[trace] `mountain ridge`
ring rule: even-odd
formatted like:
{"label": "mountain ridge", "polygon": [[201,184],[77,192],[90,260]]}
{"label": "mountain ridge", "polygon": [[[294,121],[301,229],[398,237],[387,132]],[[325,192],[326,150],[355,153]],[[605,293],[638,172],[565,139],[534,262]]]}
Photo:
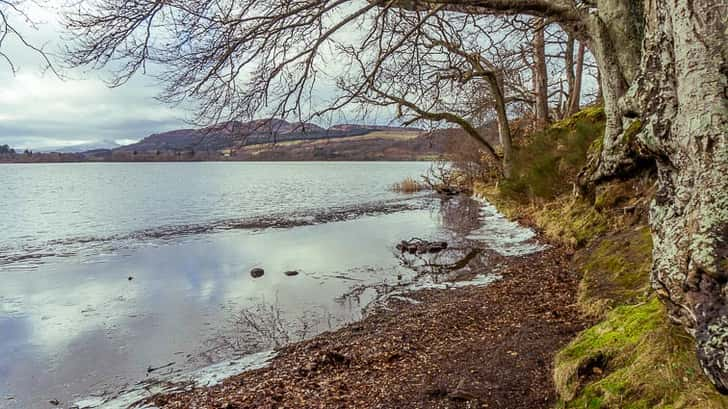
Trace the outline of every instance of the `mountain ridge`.
{"label": "mountain ridge", "polygon": [[375,125],[339,124],[326,128],[311,123],[301,122],[290,122],[280,119],[268,119],[245,122],[235,121],[230,121],[199,129],[189,128],[151,134],[136,143],[115,148],[110,150],[117,152],[146,153],[150,152],[211,151],[219,151],[233,149],[238,149],[245,146],[289,141],[330,139],[364,135],[378,131],[415,132],[419,133],[424,131],[417,128],[394,127]]}

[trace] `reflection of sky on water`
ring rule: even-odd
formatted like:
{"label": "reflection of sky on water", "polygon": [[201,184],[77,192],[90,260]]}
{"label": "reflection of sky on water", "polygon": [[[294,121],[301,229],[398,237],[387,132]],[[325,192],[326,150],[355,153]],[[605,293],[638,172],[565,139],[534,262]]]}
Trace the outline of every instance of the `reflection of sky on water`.
{"label": "reflection of sky on water", "polygon": [[[0,407],[43,407],[51,398],[67,402],[73,396],[86,396],[92,391],[112,390],[143,379],[149,366],[155,367],[174,362],[173,371],[207,363],[200,356],[220,334],[234,334],[233,321],[241,309],[261,304],[274,305],[292,322],[307,314],[314,317],[321,313],[320,329],[359,318],[362,306],[351,299],[341,302],[335,299],[356,285],[396,280],[395,268],[404,274],[392,252],[395,243],[409,237],[441,237],[448,235],[437,225],[438,217],[426,209],[290,229],[270,229],[259,232],[237,231],[201,235],[168,245],[144,247],[111,255],[95,257],[82,264],[72,258],[46,264],[31,272],[3,271],[0,301]],[[266,270],[264,277],[252,280],[248,270],[259,266]],[[300,276],[286,277],[283,271],[300,270]],[[6,400],[8,395],[17,399]]]}

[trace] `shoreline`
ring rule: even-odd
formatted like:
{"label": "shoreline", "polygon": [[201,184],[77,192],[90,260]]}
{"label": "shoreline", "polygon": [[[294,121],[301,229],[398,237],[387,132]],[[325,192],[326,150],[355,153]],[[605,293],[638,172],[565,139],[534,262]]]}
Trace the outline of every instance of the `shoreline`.
{"label": "shoreline", "polygon": [[267,367],[236,375],[215,386],[196,388],[186,392],[158,395],[148,401],[161,408],[345,407],[430,407],[551,408],[557,399],[552,377],[553,361],[557,351],[586,326],[576,304],[579,277],[569,271],[569,252],[558,244],[550,243],[550,248],[534,254],[516,257],[494,256],[501,266],[497,273],[503,278],[486,286],[439,290],[422,290],[404,295],[418,302],[396,301],[353,324],[280,349]]}
{"label": "shoreline", "polygon": [[370,159],[345,159],[339,158],[327,160],[327,159],[306,160],[286,159],[257,159],[253,160],[247,159],[218,159],[214,160],[206,159],[172,160],[95,160],[91,159],[87,160],[59,160],[37,161],[14,161],[0,160],[0,164],[60,164],[67,163],[71,164],[88,163],[92,163],[96,164],[103,163],[198,163],[237,163],[241,162],[252,163],[295,163],[300,162],[304,163],[313,162],[334,163],[341,162],[345,163],[358,162],[379,162],[383,163],[390,162],[432,162],[438,159],[433,157],[424,157],[422,158],[404,158],[400,159],[394,158]]}

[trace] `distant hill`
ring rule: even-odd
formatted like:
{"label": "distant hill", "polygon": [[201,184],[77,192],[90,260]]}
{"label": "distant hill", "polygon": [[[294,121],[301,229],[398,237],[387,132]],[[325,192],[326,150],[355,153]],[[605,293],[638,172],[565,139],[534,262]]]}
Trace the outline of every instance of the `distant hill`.
{"label": "distant hill", "polygon": [[183,129],[150,135],[136,143],[113,149],[115,152],[158,153],[201,151],[219,151],[239,149],[246,146],[270,143],[277,143],[290,141],[330,139],[364,135],[372,132],[389,130],[410,133],[418,133],[422,131],[415,128],[408,128],[356,125],[348,124],[336,125],[326,129],[310,123],[292,123],[278,119],[245,122],[233,121],[210,127],[199,129]]}
{"label": "distant hill", "polygon": [[[325,129],[314,124],[304,123],[292,123],[277,119],[246,122],[229,122],[215,126],[199,129],[182,129],[150,135],[136,143],[110,149],[93,149],[82,152],[62,152],[0,155],[0,162],[69,162],[92,161],[256,161],[375,160],[433,160],[455,152],[467,152],[477,158],[481,147],[458,128],[447,128],[429,132],[414,128],[341,124]],[[497,141],[497,129],[493,123],[481,129],[483,136],[495,145]]]}
{"label": "distant hill", "polygon": [[33,149],[37,152],[45,152],[68,153],[78,153],[90,151],[95,150],[102,150],[106,149],[108,150],[120,147],[122,146],[114,141],[101,141],[97,142],[87,143],[81,144],[62,147],[56,147],[52,148],[48,147],[44,148],[44,147]]}

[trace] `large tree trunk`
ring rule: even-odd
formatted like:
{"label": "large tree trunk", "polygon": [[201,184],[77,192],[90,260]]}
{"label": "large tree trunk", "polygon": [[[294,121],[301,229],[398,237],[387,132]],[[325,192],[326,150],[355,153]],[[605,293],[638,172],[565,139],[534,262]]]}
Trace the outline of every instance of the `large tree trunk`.
{"label": "large tree trunk", "polygon": [[534,64],[532,70],[535,104],[534,110],[535,120],[537,128],[541,128],[550,122],[548,107],[548,80],[545,51],[545,20],[542,18],[534,19],[534,23],[536,27],[533,40],[533,50]]}
{"label": "large tree trunk", "polygon": [[[593,169],[591,182],[628,172],[639,160],[637,153],[655,160],[658,168],[658,192],[651,206],[650,217],[654,240],[652,283],[658,295],[665,301],[671,319],[681,324],[696,340],[698,357],[705,372],[720,391],[728,392],[728,146],[728,44],[726,26],[728,3],[724,0],[645,0],[641,11],[633,8],[642,3],[623,0],[599,1],[599,14],[588,21],[587,28],[594,52],[600,66],[608,121],[601,158]],[[643,50],[635,52],[635,46],[640,44]]]}

